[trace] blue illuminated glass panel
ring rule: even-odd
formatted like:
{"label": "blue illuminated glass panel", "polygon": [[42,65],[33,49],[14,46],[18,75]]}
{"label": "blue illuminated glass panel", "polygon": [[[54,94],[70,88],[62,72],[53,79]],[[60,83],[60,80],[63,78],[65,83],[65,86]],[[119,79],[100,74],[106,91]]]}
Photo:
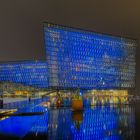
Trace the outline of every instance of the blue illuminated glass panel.
{"label": "blue illuminated glass panel", "polygon": [[61,26],[50,24],[45,24],[44,28],[45,42],[46,54],[48,65],[48,78],[50,87],[59,87],[65,88],[70,87],[74,88],[78,87],[83,88],[109,89],[116,88],[135,88],[135,53],[137,44],[135,40],[107,35],[91,32]]}
{"label": "blue illuminated glass panel", "polygon": [[0,81],[7,81],[15,83],[20,83],[28,86],[32,86],[40,88],[47,88],[48,86],[48,77],[47,79],[48,74],[47,65],[46,61],[24,61],[20,62],[13,62],[4,64],[0,64]]}

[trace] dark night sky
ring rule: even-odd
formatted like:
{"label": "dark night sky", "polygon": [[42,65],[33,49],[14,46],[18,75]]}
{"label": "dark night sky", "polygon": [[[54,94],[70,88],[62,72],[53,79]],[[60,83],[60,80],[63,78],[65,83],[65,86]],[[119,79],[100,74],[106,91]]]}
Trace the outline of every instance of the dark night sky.
{"label": "dark night sky", "polygon": [[[99,32],[107,33],[111,34],[131,37],[140,40],[140,0],[80,0],[0,0],[0,61],[23,60],[41,59],[45,59],[45,54],[43,44],[43,28],[42,23],[45,21],[49,21],[55,23],[69,26],[78,27]],[[140,69],[140,62],[138,61],[140,58],[139,48],[138,47],[137,52],[137,81],[140,81],[140,73],[138,73]],[[137,89],[140,91],[140,88]]]}

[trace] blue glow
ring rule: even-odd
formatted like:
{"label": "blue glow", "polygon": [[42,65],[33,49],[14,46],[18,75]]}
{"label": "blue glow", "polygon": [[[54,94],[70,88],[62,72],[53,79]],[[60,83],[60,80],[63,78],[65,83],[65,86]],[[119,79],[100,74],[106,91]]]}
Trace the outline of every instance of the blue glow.
{"label": "blue glow", "polygon": [[137,44],[135,40],[101,34],[79,30],[72,28],[65,27],[51,24],[47,24],[44,28],[44,32],[46,55],[47,60],[41,61],[34,61],[16,62],[5,64],[0,64],[0,81],[8,81],[16,83],[20,83],[28,86],[32,86],[42,88],[52,87],[65,88],[78,88],[76,87],[87,89],[104,89],[127,88],[135,88],[135,56],[136,48]]}
{"label": "blue glow", "polygon": [[[10,117],[4,120],[0,121],[0,133],[4,135],[15,136],[19,138],[23,138],[26,134],[30,132],[34,132],[34,133],[38,130],[38,133],[41,132],[39,133],[47,131],[48,117],[48,112],[49,111],[45,112],[45,114],[40,116],[41,115],[35,116],[22,116]],[[39,106],[32,107],[31,103],[30,105],[27,105],[29,106],[18,110],[16,113],[35,112],[43,112],[45,111],[43,107]],[[41,128],[43,128],[39,130],[37,129]],[[44,122],[45,120],[45,124]]]}
{"label": "blue glow", "polygon": [[48,74],[47,63],[44,61],[24,61],[20,62],[13,62],[4,64],[0,64],[0,81],[7,81],[16,83],[20,83],[28,86],[32,86],[40,88],[47,88],[48,86]]}
{"label": "blue glow", "polygon": [[29,116],[25,117],[11,117],[4,120],[0,122],[0,133],[8,135],[20,137],[20,138],[24,136],[29,130],[38,118],[38,116]]}
{"label": "blue glow", "polygon": [[120,140],[127,139],[128,136],[130,139],[134,139],[135,133],[135,110],[134,106],[130,106],[126,105],[121,107],[120,109],[120,106],[93,106],[93,108],[84,108],[83,112],[72,112],[71,108],[65,108],[53,109],[46,111],[43,107],[30,104],[29,106],[22,109],[17,112],[23,112],[45,112],[43,115],[39,116],[15,117],[11,117],[4,120],[0,121],[0,134],[7,135],[16,136],[20,138],[26,137],[28,135],[32,134],[35,136],[40,134],[46,136],[46,139],[53,139],[57,140],[58,139],[65,140],[70,139],[77,140],[82,139],[82,140],[86,139],[90,140],[94,139],[101,140]]}
{"label": "blue glow", "polygon": [[47,24],[44,29],[45,35],[45,40],[46,54],[48,65],[48,74],[49,86],[54,87],[61,87],[65,88],[70,87],[91,88],[102,89],[123,88],[125,87],[130,88],[135,87],[135,50],[137,45],[135,40],[132,40],[124,38],[106,35],[79,30],[71,28],[60,26],[49,24]]}
{"label": "blue glow", "polygon": [[[48,139],[56,139],[67,140],[65,139],[80,140],[78,139],[85,140],[85,139],[92,140],[94,139],[99,140],[123,140],[125,134],[127,133],[131,133],[132,134],[128,137],[131,139],[135,138],[134,137],[134,130],[135,125],[134,120],[134,111],[131,107],[125,106],[126,107],[120,109],[119,107],[108,107],[106,106],[104,107],[97,106],[97,108],[95,105],[93,109],[89,108],[85,108],[83,112],[77,112],[77,116],[74,117],[74,114],[68,109],[52,110],[50,111],[48,124],[49,128],[48,135]],[[83,119],[80,118],[84,117],[83,118]]]}
{"label": "blue glow", "polygon": [[[80,126],[80,130],[75,129],[74,123],[71,127],[71,130],[73,135],[73,139],[77,139],[81,137],[86,139],[99,139],[107,137],[104,134],[115,129],[117,129],[118,126],[117,125],[118,116],[114,109],[110,110],[109,106],[102,109],[103,108],[99,107],[92,110],[93,109],[86,109],[84,112],[83,116],[83,120]],[[119,137],[114,135],[114,136],[119,138]],[[110,137],[109,135],[108,137]]]}

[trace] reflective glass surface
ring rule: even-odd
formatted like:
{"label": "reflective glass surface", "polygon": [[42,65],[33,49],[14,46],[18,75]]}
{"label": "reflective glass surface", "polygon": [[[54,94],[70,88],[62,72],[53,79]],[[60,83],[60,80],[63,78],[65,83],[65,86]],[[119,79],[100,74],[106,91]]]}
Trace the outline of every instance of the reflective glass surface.
{"label": "reflective glass surface", "polygon": [[47,75],[48,77],[48,71],[46,61],[21,61],[17,62],[13,62],[5,63],[0,64],[0,81],[7,81],[15,83],[20,83],[28,86],[32,86],[40,88],[47,88],[48,86],[48,80]]}
{"label": "reflective glass surface", "polygon": [[108,35],[95,33],[77,29],[50,24],[45,24],[44,29],[45,40],[46,56],[48,64],[48,68],[49,86],[54,87],[59,87],[65,88],[69,87],[92,88],[100,89],[123,88],[135,88],[135,53],[137,44],[135,40],[119,37],[112,36]]}

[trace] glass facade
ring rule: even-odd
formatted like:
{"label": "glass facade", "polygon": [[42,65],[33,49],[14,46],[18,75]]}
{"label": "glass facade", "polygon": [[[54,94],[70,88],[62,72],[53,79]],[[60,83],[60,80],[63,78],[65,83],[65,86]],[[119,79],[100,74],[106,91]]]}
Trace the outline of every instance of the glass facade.
{"label": "glass facade", "polygon": [[0,81],[10,81],[16,83],[20,83],[25,85],[38,87],[41,88],[53,87],[58,88],[72,88],[95,89],[106,89],[135,88],[135,55],[137,43],[136,40],[96,33],[77,29],[51,24],[45,24],[44,28],[44,32],[46,55],[47,60],[41,61],[32,61],[12,62],[4,64],[2,62],[0,65]]}
{"label": "glass facade", "polygon": [[47,75],[48,77],[48,71],[46,61],[21,61],[23,62],[18,61],[20,62],[11,62],[4,64],[5,63],[0,64],[0,81],[6,81],[16,83],[20,83],[28,86],[32,86],[40,88],[47,88],[48,86],[48,80]]}
{"label": "glass facade", "polygon": [[50,87],[65,88],[78,88],[76,87],[90,89],[94,88],[99,89],[104,89],[127,88],[135,88],[135,55],[137,43],[136,40],[131,40],[131,39],[113,36],[86,31],[57,25],[51,24],[46,23],[44,27],[45,45],[46,51],[46,55],[48,66],[48,83]]}

